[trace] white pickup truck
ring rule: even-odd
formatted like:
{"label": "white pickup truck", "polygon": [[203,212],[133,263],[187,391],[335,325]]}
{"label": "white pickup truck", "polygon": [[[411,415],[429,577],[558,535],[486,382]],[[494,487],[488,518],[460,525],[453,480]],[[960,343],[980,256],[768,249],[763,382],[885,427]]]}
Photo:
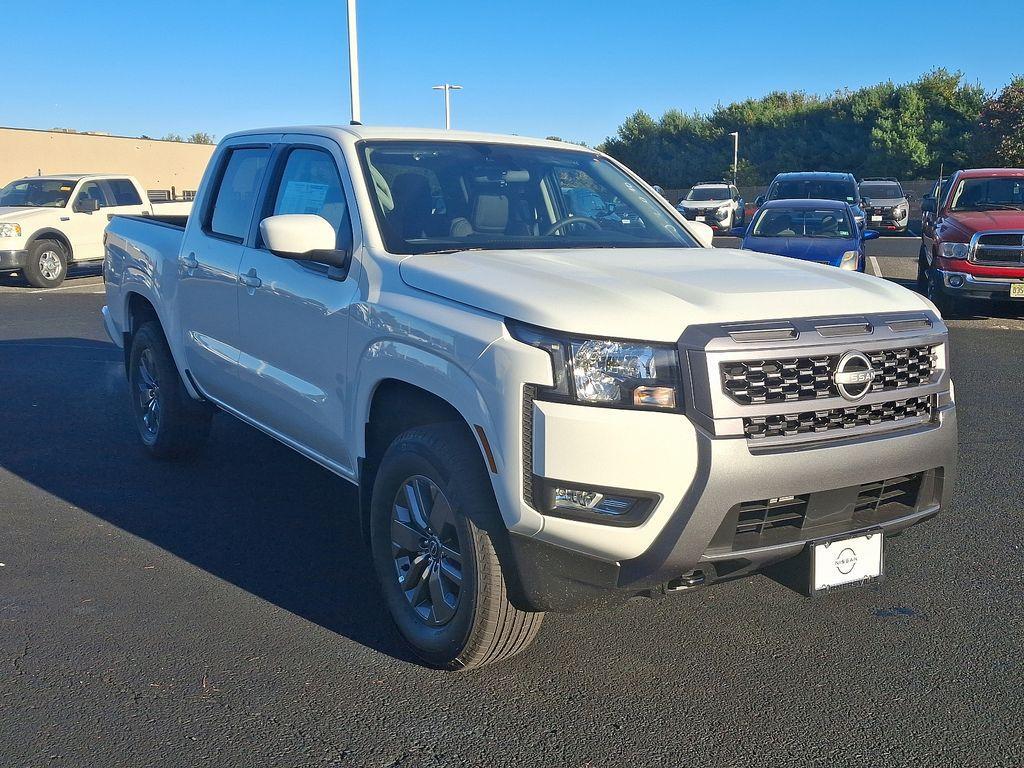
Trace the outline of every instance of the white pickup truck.
{"label": "white pickup truck", "polygon": [[103,233],[112,215],[143,215],[180,216],[183,222],[191,209],[191,202],[162,202],[155,206],[147,198],[146,192],[134,177],[115,174],[66,174],[62,175],[29,177],[11,182],[0,191],[0,272],[20,270],[28,282],[37,288],[52,288],[62,284],[71,263],[99,262],[103,257]]}
{"label": "white pickup truck", "polygon": [[[215,411],[232,414],[359,486],[363,524],[384,598],[401,633],[425,661],[450,670],[484,665],[516,654],[534,639],[544,611],[578,611],[634,596],[682,591],[784,564],[813,593],[880,578],[885,538],[935,515],[951,495],[956,469],[956,420],[945,325],[929,301],[886,280],[764,254],[708,247],[708,230],[686,220],[637,176],[606,155],[582,147],[487,134],[352,126],[267,129],[228,136],[216,150],[185,227],[145,218],[116,217],[107,229],[104,319],[109,335],[124,351],[132,408],[142,442],[155,457],[178,457],[201,447]],[[588,188],[642,226],[577,214],[565,189]]]}

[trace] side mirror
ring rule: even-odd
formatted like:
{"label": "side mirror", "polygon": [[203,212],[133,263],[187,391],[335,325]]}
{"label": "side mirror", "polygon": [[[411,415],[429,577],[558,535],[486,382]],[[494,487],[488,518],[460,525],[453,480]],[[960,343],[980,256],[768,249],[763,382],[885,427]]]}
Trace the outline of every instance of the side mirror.
{"label": "side mirror", "polygon": [[755,198],[754,203],[756,207],[760,207],[764,204],[765,200],[765,195],[761,195]]}
{"label": "side mirror", "polygon": [[915,193],[911,191],[906,191],[904,192],[905,198],[909,201],[914,200],[916,197]]}
{"label": "side mirror", "polygon": [[865,230],[862,234],[862,240],[866,241],[878,239],[880,237],[880,233],[878,231],[870,230]]}
{"label": "side mirror", "polygon": [[695,237],[702,247],[711,248],[713,244],[714,231],[710,226],[702,222],[691,221],[687,221],[686,225],[691,234]]}
{"label": "side mirror", "polygon": [[729,235],[734,237],[743,238],[746,233],[746,226],[734,226],[729,231]]}
{"label": "side mirror", "polygon": [[921,204],[921,208],[922,212],[932,213],[936,213],[936,201],[934,198],[926,197],[922,199]]}
{"label": "side mirror", "polygon": [[264,246],[276,256],[290,260],[322,263],[343,271],[341,275],[331,275],[344,278],[350,264],[351,252],[337,248],[337,234],[329,222],[320,216],[311,214],[282,214],[266,218],[260,224],[260,233]]}
{"label": "side mirror", "polygon": [[77,201],[74,206],[74,211],[84,213],[93,213],[99,210],[100,206],[98,199],[86,198]]}

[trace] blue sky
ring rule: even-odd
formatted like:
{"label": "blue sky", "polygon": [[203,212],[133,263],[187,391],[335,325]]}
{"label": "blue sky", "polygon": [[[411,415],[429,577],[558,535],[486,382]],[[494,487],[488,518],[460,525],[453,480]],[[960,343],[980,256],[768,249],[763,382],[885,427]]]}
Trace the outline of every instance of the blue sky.
{"label": "blue sky", "polygon": [[[437,126],[442,122],[441,95],[429,87],[446,80],[466,87],[453,95],[454,127],[598,142],[613,133],[624,117],[641,107],[657,117],[670,108],[694,111],[783,88],[819,93],[891,79],[907,81],[936,65],[963,70],[969,79],[994,90],[1024,68],[1019,55],[1024,2],[814,2],[677,0],[673,2],[534,0],[360,0],[359,15],[364,123]],[[4,26],[19,37],[6,69],[0,124],[38,128],[64,127],[133,135],[204,130],[220,136],[237,129],[268,125],[349,121],[344,0],[178,0],[174,2],[53,0],[4,3]]]}

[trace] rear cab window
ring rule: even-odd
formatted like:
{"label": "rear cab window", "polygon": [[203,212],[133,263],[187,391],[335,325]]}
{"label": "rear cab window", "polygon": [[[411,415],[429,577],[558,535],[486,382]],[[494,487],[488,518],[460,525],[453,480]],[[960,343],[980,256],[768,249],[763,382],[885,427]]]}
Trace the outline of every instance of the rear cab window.
{"label": "rear cab window", "polygon": [[133,206],[142,205],[142,200],[135,185],[127,178],[114,179],[106,180],[108,188],[108,197],[112,197],[114,206]]}
{"label": "rear cab window", "polygon": [[260,188],[270,157],[270,146],[243,146],[227,150],[221,162],[215,192],[204,223],[204,231],[208,234],[243,244],[248,232]]}

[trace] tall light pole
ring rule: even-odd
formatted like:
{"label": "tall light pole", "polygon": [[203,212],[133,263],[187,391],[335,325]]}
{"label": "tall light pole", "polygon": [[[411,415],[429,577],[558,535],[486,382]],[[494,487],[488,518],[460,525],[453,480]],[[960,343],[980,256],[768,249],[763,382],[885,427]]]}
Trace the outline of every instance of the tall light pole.
{"label": "tall light pole", "polygon": [[738,186],[737,182],[738,166],[738,132],[732,132],[728,134],[734,138],[734,151],[733,174],[733,186]]}
{"label": "tall light pole", "polygon": [[445,129],[448,130],[451,128],[450,108],[450,92],[454,90],[461,90],[464,88],[460,85],[456,85],[447,83],[441,85],[437,85],[432,87],[433,90],[440,90],[444,92]]}
{"label": "tall light pole", "polygon": [[356,0],[347,0],[347,15],[350,83],[351,113],[351,124],[356,125],[361,125],[361,115],[359,85],[358,50],[356,8]]}

